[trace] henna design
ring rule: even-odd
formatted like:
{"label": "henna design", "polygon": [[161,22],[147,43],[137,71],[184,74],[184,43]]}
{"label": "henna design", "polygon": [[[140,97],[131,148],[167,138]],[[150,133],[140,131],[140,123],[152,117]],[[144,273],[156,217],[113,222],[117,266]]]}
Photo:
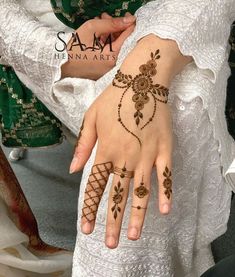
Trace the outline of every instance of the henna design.
{"label": "henna design", "polygon": [[80,128],[79,134],[78,135],[76,144],[74,150],[75,151],[79,144],[80,139],[82,135],[82,132],[84,128],[84,124],[85,118],[83,118],[82,124]]}
{"label": "henna design", "polygon": [[121,209],[119,205],[122,201],[123,200],[123,196],[122,194],[124,190],[121,186],[121,183],[120,180],[114,188],[115,194],[114,194],[112,199],[113,199],[114,204],[112,208],[111,207],[111,212],[112,210],[114,218],[116,221],[118,213],[119,212],[120,214],[121,210]]}
{"label": "henna design", "polygon": [[82,135],[82,132],[84,128],[84,120],[86,119],[83,119],[82,124],[80,128],[80,130],[78,136],[77,141],[79,141]]}
{"label": "henna design", "polygon": [[136,111],[134,115],[135,122],[138,128],[140,123],[145,118],[142,111],[147,103],[150,102],[150,95],[153,99],[153,112],[150,118],[139,128],[142,130],[154,119],[156,112],[157,105],[157,101],[166,104],[168,100],[169,89],[159,84],[153,84],[152,77],[156,75],[157,71],[156,69],[157,65],[156,61],[160,58],[159,52],[160,52],[159,48],[155,53],[151,52],[151,59],[144,64],[139,67],[140,74],[136,75],[134,78],[130,75],[123,74],[120,70],[118,70],[112,83],[116,87],[123,89],[125,89],[122,95],[118,105],[118,120],[125,130],[134,136],[138,141],[141,147],[142,144],[140,138],[130,130],[126,126],[123,121],[121,117],[121,110],[123,99],[125,95],[129,88],[132,88],[134,95],[132,96],[132,100],[135,104]]}
{"label": "henna design", "polygon": [[171,176],[172,176],[171,172],[168,168],[166,165],[165,170],[163,173],[164,178],[165,176],[165,180],[163,181],[163,185],[165,189],[165,191],[164,192],[167,198],[170,199],[172,192],[172,183]]}
{"label": "henna design", "polygon": [[142,180],[139,186],[134,190],[134,194],[139,198],[144,198],[147,194],[148,196],[149,191],[144,185],[143,178],[142,176]]}
{"label": "henna design", "polygon": [[88,182],[86,187],[84,201],[84,205],[82,211],[82,217],[85,217],[88,222],[92,222],[96,219],[96,215],[98,208],[98,206],[104,191],[110,174],[113,170],[113,166],[112,162],[107,162],[105,163],[97,164],[92,167],[91,173],[88,179]]}
{"label": "henna design", "polygon": [[135,208],[139,210],[141,209],[146,210],[147,208],[142,207],[138,205],[139,206],[133,206],[133,205],[130,207]]}
{"label": "henna design", "polygon": [[113,173],[120,176],[122,178],[126,177],[127,178],[133,178],[134,176],[134,171],[129,171],[125,168],[125,164],[123,168],[118,168],[116,165],[114,168]]}

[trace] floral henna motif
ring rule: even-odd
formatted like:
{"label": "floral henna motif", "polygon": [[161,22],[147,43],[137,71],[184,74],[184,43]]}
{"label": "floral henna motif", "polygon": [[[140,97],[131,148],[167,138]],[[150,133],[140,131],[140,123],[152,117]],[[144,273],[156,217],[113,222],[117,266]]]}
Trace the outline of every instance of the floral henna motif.
{"label": "floral henna motif", "polygon": [[142,181],[138,187],[134,190],[134,194],[139,198],[144,198],[147,194],[148,196],[149,191],[144,185],[143,178]]}
{"label": "floral henna motif", "polygon": [[100,201],[106,186],[109,176],[113,171],[113,166],[112,162],[107,162],[105,163],[97,164],[92,167],[91,173],[89,177],[85,192],[84,201],[84,205],[82,211],[82,217],[85,217],[88,222],[92,222],[96,219],[96,215]]}
{"label": "floral henna motif", "polygon": [[115,184],[114,190],[115,192],[112,199],[114,203],[114,204],[111,209],[111,210],[113,213],[114,219],[116,220],[118,215],[118,211],[120,214],[121,210],[121,209],[119,205],[121,203],[123,199],[123,193],[124,189],[121,187],[121,183],[120,180],[117,184],[116,186]]}
{"label": "floral henna motif", "polygon": [[163,181],[163,185],[165,189],[165,191],[164,192],[167,198],[170,199],[172,192],[172,183],[171,176],[172,176],[171,172],[168,168],[166,165],[165,170],[163,173],[164,178],[165,176],[165,180]]}
{"label": "floral henna motif", "polygon": [[159,51],[158,49],[155,53],[151,53],[151,59],[144,64],[139,67],[140,74],[136,75],[134,78],[130,75],[123,74],[120,70],[118,70],[112,83],[116,87],[123,89],[125,89],[122,95],[118,105],[118,120],[125,130],[138,139],[140,146],[141,142],[138,136],[128,129],[122,120],[121,115],[121,110],[123,99],[125,95],[129,88],[132,88],[134,95],[132,96],[132,100],[135,104],[135,110],[134,117],[136,125],[139,126],[141,122],[143,122],[144,118],[143,110],[145,106],[150,100],[150,95],[153,100],[153,112],[151,116],[140,128],[142,130],[152,121],[156,113],[157,101],[167,104],[168,98],[169,90],[165,87],[159,84],[153,84],[153,79],[151,78],[157,74],[157,65],[156,61],[160,58]]}

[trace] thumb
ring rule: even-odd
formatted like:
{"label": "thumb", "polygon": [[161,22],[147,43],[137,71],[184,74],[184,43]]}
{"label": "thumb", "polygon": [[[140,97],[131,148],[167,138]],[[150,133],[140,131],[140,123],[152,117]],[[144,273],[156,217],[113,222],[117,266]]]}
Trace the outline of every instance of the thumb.
{"label": "thumb", "polygon": [[106,19],[95,20],[94,25],[92,23],[95,33],[99,36],[103,34],[107,34],[112,33],[119,32],[124,30],[134,23],[136,19],[134,16],[130,16],[126,17],[121,17]]}
{"label": "thumb", "polygon": [[77,140],[77,144],[75,148],[74,154],[70,167],[70,171],[69,169],[70,174],[80,171],[85,165],[88,160],[95,145],[97,139],[96,126],[95,121],[96,115],[94,111],[89,110],[86,114],[83,120],[83,121]]}

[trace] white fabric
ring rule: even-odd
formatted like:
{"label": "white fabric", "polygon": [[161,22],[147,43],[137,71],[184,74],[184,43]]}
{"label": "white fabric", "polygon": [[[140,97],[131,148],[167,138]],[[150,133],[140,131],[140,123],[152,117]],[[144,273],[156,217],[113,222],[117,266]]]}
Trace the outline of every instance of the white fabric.
{"label": "white fabric", "polygon": [[67,277],[71,276],[71,267],[72,253],[66,252],[62,252],[59,254],[55,254],[44,256],[34,254],[27,249],[28,237],[17,229],[15,225],[10,218],[4,203],[0,197],[0,235],[1,233],[0,242],[0,277],[38,277],[40,276],[45,277],[54,276]]}
{"label": "white fabric", "polygon": [[234,160],[229,168],[226,173],[226,177],[228,181],[229,180],[232,185],[232,188],[235,193],[235,158]]}
{"label": "white fabric", "polygon": [[[142,237],[138,242],[129,241],[126,236],[127,224],[131,200],[129,198],[119,247],[114,250],[107,249],[104,244],[105,221],[109,184],[100,205],[95,232],[87,237],[80,232],[80,214],[85,186],[94,159],[95,149],[84,171],[81,186],[78,212],[78,232],[74,258],[73,277],[100,276],[171,277],[197,277],[214,263],[209,244],[225,231],[229,214],[231,190],[221,173],[226,171],[234,156],[235,151],[233,142],[227,131],[224,113],[227,77],[230,73],[227,62],[228,54],[228,38],[231,25],[235,16],[235,5],[232,0],[154,0],[137,11],[137,25],[135,30],[122,47],[116,67],[96,82],[79,79],[65,79],[58,82],[52,87],[53,82],[59,71],[59,62],[53,58],[54,54],[55,33],[30,19],[27,28],[20,28],[9,22],[9,17],[15,17],[18,12],[17,1],[10,0],[11,10],[16,11],[8,13],[8,5],[4,5],[0,12],[0,24],[6,31],[0,37],[0,46],[5,57],[17,71],[20,77],[37,95],[73,132],[77,133],[86,109],[111,81],[116,71],[127,54],[135,45],[138,39],[149,33],[153,33],[163,38],[170,38],[176,40],[182,53],[193,56],[194,62],[188,65],[183,72],[175,78],[170,89],[170,104],[172,109],[174,137],[174,167],[173,171],[174,193],[173,210],[169,216],[161,216],[155,207],[157,197],[155,172],[153,175],[153,193],[150,201]],[[14,33],[17,44],[13,44],[8,34],[10,30]],[[41,33],[46,34],[38,37],[34,34],[36,28],[40,28]],[[28,29],[33,37],[25,39]],[[15,45],[21,45],[20,51],[15,49]],[[26,47],[29,40],[31,47]],[[31,49],[38,54],[33,55]],[[45,36],[48,40],[45,46]]]}

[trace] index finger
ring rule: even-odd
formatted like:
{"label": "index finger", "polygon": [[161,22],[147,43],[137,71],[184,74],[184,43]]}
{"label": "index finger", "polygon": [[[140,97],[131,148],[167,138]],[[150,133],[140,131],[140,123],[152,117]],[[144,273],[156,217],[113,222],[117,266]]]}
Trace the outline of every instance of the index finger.
{"label": "index finger", "polygon": [[106,162],[96,162],[92,167],[91,172],[88,179],[84,195],[84,199],[82,211],[81,228],[83,233],[89,234],[93,231],[94,227],[99,204],[103,194],[111,172],[113,171],[113,163],[110,161]]}
{"label": "index finger", "polygon": [[90,26],[90,29],[93,29],[97,36],[99,36],[103,34],[115,33],[116,32],[122,31],[124,30],[135,22],[136,18],[133,16],[129,16],[127,17],[122,17],[107,19],[93,19],[88,21],[84,24],[90,24],[86,26]]}

